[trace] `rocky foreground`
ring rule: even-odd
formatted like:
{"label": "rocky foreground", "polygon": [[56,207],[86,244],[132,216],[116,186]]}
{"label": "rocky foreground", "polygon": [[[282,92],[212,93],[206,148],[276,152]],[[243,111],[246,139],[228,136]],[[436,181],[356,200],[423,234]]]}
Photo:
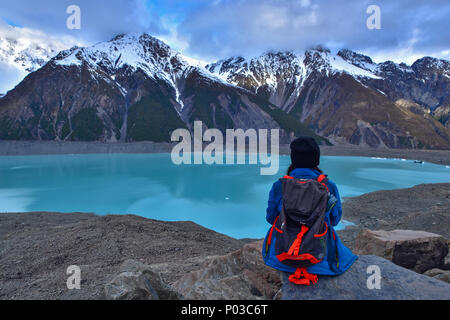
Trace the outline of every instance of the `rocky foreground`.
{"label": "rocky foreground", "polygon": [[[163,222],[130,215],[97,216],[83,213],[57,213],[38,212],[34,213],[0,214],[0,299],[104,299],[104,285],[118,273],[123,262],[128,259],[132,259],[153,265],[163,264],[163,280],[170,284],[188,272],[196,269],[199,263],[198,259],[211,255],[222,255],[242,248],[243,242],[209,230],[191,222]],[[81,290],[68,290],[66,284],[67,277],[66,270],[69,265],[81,266],[82,274]]]}
{"label": "rocky foreground", "polygon": [[[250,242],[231,238],[190,222],[163,222],[130,215],[97,216],[84,213],[48,213],[44,212],[0,214],[0,299],[446,299],[450,299],[450,284],[446,283],[446,270],[435,269],[449,267],[448,259],[443,262],[448,250],[445,246],[448,237],[450,184],[417,186],[413,188],[386,192],[382,191],[364,195],[345,202],[344,209],[345,218],[357,222],[358,226],[338,232],[347,244],[360,254],[359,259],[344,275],[337,277],[320,277],[318,285],[308,288],[293,286],[286,281],[286,275],[264,266],[260,254],[262,241]],[[68,290],[66,284],[68,276],[66,272],[69,265],[78,265],[81,269],[81,289]],[[372,265],[378,265],[382,271],[381,289],[370,289],[367,285],[368,277],[367,268]],[[442,236],[407,232],[409,238],[419,234],[419,239],[405,239],[405,233],[367,232],[363,227],[375,229],[409,229],[440,233]],[[423,254],[429,254],[440,261],[433,265],[424,266]],[[418,250],[409,255],[411,242]],[[395,211],[391,204],[396,202]]]}
{"label": "rocky foreground", "polygon": [[353,249],[356,237],[363,228],[374,230],[392,230],[396,229],[419,230],[426,231],[438,234],[450,239],[450,183],[439,183],[437,184],[424,184],[415,186],[411,188],[392,190],[385,190],[368,193],[357,197],[349,198],[345,198],[343,204],[343,211],[344,219],[353,222],[356,226],[349,227],[344,230],[339,232],[344,243],[348,246]]}

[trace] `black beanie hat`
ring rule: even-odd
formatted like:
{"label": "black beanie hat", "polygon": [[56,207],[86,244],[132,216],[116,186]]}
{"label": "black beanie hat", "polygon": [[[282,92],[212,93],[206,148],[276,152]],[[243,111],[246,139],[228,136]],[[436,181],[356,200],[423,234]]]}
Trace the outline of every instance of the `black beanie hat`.
{"label": "black beanie hat", "polygon": [[291,142],[290,146],[291,150],[291,160],[294,167],[299,168],[314,168],[319,165],[320,161],[320,149],[317,143],[312,137],[303,136],[298,138]]}

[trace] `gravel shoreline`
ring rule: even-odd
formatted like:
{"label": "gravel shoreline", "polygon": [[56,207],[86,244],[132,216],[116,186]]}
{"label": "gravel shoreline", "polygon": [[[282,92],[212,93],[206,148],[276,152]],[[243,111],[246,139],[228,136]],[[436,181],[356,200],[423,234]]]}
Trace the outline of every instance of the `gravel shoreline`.
{"label": "gravel shoreline", "polygon": [[[57,141],[0,141],[0,156],[31,155],[66,154],[114,153],[165,153],[170,152],[175,144],[171,143],[140,142],[124,143],[82,142]],[[321,154],[327,156],[353,156],[372,157],[395,158],[418,160],[444,165],[450,165],[450,150],[421,150],[399,149],[380,149],[366,148],[354,146],[321,146]],[[280,145],[280,154],[289,154],[289,145]]]}

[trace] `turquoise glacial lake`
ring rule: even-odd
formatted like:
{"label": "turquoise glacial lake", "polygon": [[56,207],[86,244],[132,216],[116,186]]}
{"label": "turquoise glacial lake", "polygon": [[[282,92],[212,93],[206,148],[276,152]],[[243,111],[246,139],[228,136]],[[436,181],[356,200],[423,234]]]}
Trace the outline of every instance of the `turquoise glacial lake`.
{"label": "turquoise glacial lake", "polygon": [[[277,176],[260,176],[260,165],[173,165],[169,154],[96,154],[88,155],[14,156],[0,157],[0,212],[56,211],[61,212],[89,212],[99,214],[134,214],[149,218],[170,221],[193,221],[203,226],[236,238],[259,238],[264,236],[269,226],[265,220],[267,199],[272,183],[284,174],[290,162],[289,156],[280,156],[280,169]],[[357,157],[325,157],[321,158],[321,167],[338,186],[341,197],[350,197],[373,191],[410,187],[422,183],[450,182],[450,167],[427,163],[418,164],[410,160]],[[338,227],[345,227],[345,222]]]}

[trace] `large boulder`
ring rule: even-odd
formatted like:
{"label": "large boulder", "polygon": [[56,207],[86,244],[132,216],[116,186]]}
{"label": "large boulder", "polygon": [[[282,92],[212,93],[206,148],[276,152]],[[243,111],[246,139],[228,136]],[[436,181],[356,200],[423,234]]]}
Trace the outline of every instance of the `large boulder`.
{"label": "large boulder", "polygon": [[422,273],[433,268],[442,268],[445,263],[445,258],[448,252],[447,240],[442,236],[432,233],[422,231],[406,230],[383,231],[385,230],[372,231],[364,228],[358,235],[355,242],[355,252],[359,254],[377,255],[392,261],[394,263],[417,272]]}
{"label": "large boulder", "polygon": [[105,285],[105,295],[106,299],[117,300],[165,300],[178,299],[177,295],[169,286],[164,283],[159,274],[153,271],[151,267],[140,262],[131,259],[125,261],[120,267],[119,274],[110,282]]}
{"label": "large boulder", "polygon": [[240,299],[244,300],[253,299],[272,299],[280,289],[281,285],[279,272],[266,266],[263,261],[261,255],[262,241],[257,241],[245,245],[239,250],[223,256],[213,256],[205,258],[200,264],[199,270],[193,271],[187,274],[174,283],[172,287],[186,299]]}
{"label": "large boulder", "polygon": [[[420,299],[427,300],[429,299],[450,300],[450,284],[415,272],[396,265],[386,259],[372,255],[361,255],[354,263],[351,268],[341,275],[337,276],[319,276],[319,280],[316,284],[308,286],[295,285],[289,282],[287,273],[282,273],[282,299],[287,300],[314,300],[318,299],[335,300],[345,300],[349,299],[360,300],[405,300]],[[376,275],[373,270],[378,268],[380,272],[379,287],[376,284]]]}

